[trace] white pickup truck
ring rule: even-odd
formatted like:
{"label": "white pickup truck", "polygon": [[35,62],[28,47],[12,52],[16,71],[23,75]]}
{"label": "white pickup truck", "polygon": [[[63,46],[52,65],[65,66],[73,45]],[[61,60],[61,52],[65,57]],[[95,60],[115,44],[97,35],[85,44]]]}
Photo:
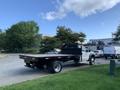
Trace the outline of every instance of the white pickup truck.
{"label": "white pickup truck", "polygon": [[20,55],[20,58],[23,59],[24,59],[24,61],[27,67],[33,68],[35,67],[39,68],[44,67],[51,73],[56,73],[61,72],[62,68],[62,63],[64,62],[73,60],[75,64],[77,64],[81,62],[87,62],[91,65],[94,64],[95,60],[95,56],[94,53],[88,50],[83,49],[80,47],[78,47],[80,46],[76,44],[74,45],[67,45],[62,48],[60,53],[56,54],[38,54],[24,55]]}

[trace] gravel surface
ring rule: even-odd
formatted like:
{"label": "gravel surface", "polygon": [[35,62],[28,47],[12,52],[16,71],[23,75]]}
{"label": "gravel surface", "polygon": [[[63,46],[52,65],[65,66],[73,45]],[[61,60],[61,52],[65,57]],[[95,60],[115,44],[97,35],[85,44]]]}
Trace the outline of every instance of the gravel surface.
{"label": "gravel surface", "polygon": [[[49,75],[45,70],[41,70],[28,68],[24,66],[24,62],[21,58],[20,60],[18,54],[10,54],[5,57],[4,58],[0,58],[0,86],[4,86],[13,84],[18,83],[29,80],[35,79]],[[81,65],[77,67],[76,67],[72,64],[70,63],[72,62],[67,62],[70,64],[65,64],[64,67],[63,72],[79,68],[87,67],[90,65]],[[103,59],[97,59],[96,61],[96,65],[102,64],[106,64],[110,62]]]}

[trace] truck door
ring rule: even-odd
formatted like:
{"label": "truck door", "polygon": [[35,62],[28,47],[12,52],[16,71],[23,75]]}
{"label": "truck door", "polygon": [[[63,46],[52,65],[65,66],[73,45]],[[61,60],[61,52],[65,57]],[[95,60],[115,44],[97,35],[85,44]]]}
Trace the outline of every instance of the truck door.
{"label": "truck door", "polygon": [[82,50],[82,60],[85,61],[89,59],[90,51],[88,50]]}

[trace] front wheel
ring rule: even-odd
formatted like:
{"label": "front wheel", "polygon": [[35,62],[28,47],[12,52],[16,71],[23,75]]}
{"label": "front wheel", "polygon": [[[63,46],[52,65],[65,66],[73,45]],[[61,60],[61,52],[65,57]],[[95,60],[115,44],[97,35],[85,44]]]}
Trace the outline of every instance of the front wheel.
{"label": "front wheel", "polygon": [[95,62],[95,56],[91,56],[89,60],[89,65],[93,65]]}
{"label": "front wheel", "polygon": [[108,56],[105,56],[106,61],[108,58]]}
{"label": "front wheel", "polygon": [[62,71],[62,62],[58,61],[52,61],[54,62],[50,62],[47,64],[47,68],[50,73],[58,73]]}

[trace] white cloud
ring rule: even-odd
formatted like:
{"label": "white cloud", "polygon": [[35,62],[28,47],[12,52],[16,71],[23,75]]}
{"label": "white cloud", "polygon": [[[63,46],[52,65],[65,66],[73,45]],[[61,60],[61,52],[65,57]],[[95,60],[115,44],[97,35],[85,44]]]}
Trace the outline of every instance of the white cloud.
{"label": "white cloud", "polygon": [[56,7],[56,11],[51,11],[45,14],[44,17],[45,19],[50,20],[61,19],[65,17],[65,15],[66,17],[68,13],[72,12],[79,16],[84,17],[89,15],[94,14],[98,12],[102,12],[108,10],[112,8],[119,3],[120,3],[120,0],[58,0],[55,2],[58,2],[58,7]]}

